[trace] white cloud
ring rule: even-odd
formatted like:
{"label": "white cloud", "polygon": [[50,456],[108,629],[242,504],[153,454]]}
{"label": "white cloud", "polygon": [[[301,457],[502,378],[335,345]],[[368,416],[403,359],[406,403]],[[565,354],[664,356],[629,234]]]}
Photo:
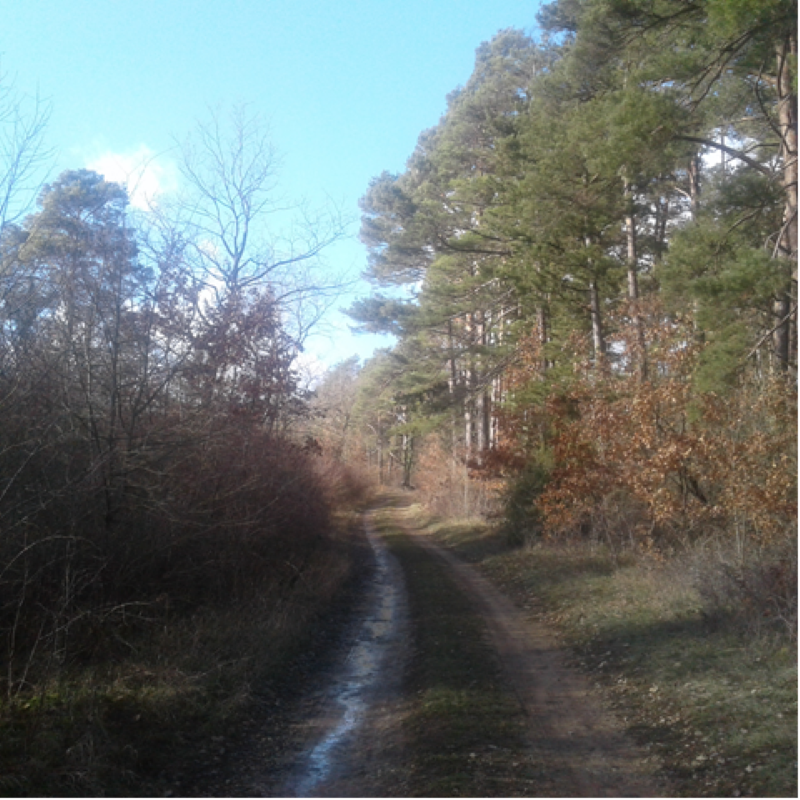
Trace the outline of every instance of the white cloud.
{"label": "white cloud", "polygon": [[157,155],[145,145],[140,145],[137,149],[124,153],[107,152],[89,161],[85,166],[104,176],[106,180],[120,183],[126,186],[132,205],[137,208],[148,209],[157,203],[160,195],[175,190],[178,184],[176,168],[172,163]]}
{"label": "white cloud", "polygon": [[295,359],[293,365],[298,375],[300,386],[305,389],[314,389],[320,382],[328,368],[326,364],[317,357],[314,353],[306,351],[298,354]]}

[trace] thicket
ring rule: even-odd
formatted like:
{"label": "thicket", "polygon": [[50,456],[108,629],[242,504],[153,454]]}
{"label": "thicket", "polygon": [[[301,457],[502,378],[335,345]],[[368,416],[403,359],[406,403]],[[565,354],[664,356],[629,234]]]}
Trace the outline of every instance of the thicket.
{"label": "thicket", "polygon": [[[182,150],[185,191],[178,204],[134,211],[125,188],[89,170],[67,171],[41,190],[34,214],[13,214],[5,206],[0,241],[0,688],[9,712],[53,683],[86,669],[142,657],[164,630],[203,629],[198,619],[258,607],[265,629],[294,611],[289,607],[312,584],[326,603],[350,569],[340,513],[356,500],[363,484],[292,436],[291,425],[304,414],[305,399],[292,366],[306,330],[287,297],[312,306],[334,291],[334,281],[303,283],[322,249],[343,230],[335,214],[308,231],[305,241],[269,241],[264,217],[274,209],[274,154],[255,119],[235,111],[229,133],[216,115]],[[6,156],[27,157],[30,141],[12,138]],[[19,171],[9,170],[1,188],[10,199],[18,188]],[[320,577],[328,566],[332,584]]]}

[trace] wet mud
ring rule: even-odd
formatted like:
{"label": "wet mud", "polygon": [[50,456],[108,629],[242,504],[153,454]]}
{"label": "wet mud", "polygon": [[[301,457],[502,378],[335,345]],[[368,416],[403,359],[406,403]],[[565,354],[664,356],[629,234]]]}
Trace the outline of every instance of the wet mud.
{"label": "wet mud", "polygon": [[357,616],[360,620],[347,647],[346,657],[331,671],[327,690],[318,710],[305,723],[307,744],[280,793],[284,796],[355,796],[365,791],[374,795],[374,783],[381,780],[381,772],[376,763],[385,761],[385,750],[398,735],[395,710],[400,701],[403,671],[409,648],[408,607],[402,569],[374,532],[371,518],[369,514],[365,520],[366,534],[375,557],[376,567]]}

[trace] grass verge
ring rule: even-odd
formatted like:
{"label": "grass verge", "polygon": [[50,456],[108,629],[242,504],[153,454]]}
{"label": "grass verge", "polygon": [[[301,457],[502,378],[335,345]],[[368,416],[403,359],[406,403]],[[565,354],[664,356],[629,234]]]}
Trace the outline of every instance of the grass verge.
{"label": "grass verge", "polygon": [[717,620],[704,618],[700,595],[687,576],[684,564],[632,557],[620,558],[589,544],[562,546],[541,544],[514,548],[484,523],[472,522],[440,522],[430,528],[437,542],[478,567],[521,606],[556,630],[573,654],[576,665],[591,675],[624,719],[634,737],[658,757],[672,785],[683,796],[797,796],[797,662],[795,649],[776,637],[748,635]]}

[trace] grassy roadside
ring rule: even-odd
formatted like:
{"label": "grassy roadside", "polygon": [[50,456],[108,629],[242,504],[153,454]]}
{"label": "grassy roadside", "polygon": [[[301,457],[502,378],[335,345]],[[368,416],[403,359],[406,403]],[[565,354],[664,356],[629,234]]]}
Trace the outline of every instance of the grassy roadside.
{"label": "grassy roadside", "polygon": [[442,569],[441,564],[419,547],[403,529],[417,524],[414,519],[388,509],[377,516],[375,525],[391,552],[399,559],[405,575],[415,636],[413,665],[407,686],[407,706],[403,724],[405,734],[404,775],[392,793],[396,796],[536,796],[536,766],[527,763],[522,751],[525,719],[513,695],[505,688],[496,657],[486,639],[483,621],[475,614],[468,599]]}
{"label": "grassy roadside", "polygon": [[683,796],[797,796],[797,665],[795,649],[776,639],[748,637],[722,623],[704,619],[696,591],[676,564],[614,558],[601,549],[584,546],[560,547],[540,545],[511,549],[499,535],[480,522],[447,522],[428,526],[436,541],[475,565],[526,610],[555,629],[573,654],[576,665],[591,675],[627,723],[632,734],[658,757],[673,786]]}
{"label": "grassy roadside", "polygon": [[115,656],[89,665],[74,664],[62,670],[59,679],[13,698],[0,699],[0,796],[151,796],[182,793],[181,787],[192,786],[195,772],[205,772],[224,761],[225,754],[251,722],[262,722],[277,700],[296,690],[306,661],[325,649],[330,626],[325,621],[337,615],[358,575],[362,530],[356,515],[340,521],[338,536],[308,566],[290,593],[279,587],[267,587],[259,602],[240,607],[198,609],[193,615],[173,618],[128,640]]}

